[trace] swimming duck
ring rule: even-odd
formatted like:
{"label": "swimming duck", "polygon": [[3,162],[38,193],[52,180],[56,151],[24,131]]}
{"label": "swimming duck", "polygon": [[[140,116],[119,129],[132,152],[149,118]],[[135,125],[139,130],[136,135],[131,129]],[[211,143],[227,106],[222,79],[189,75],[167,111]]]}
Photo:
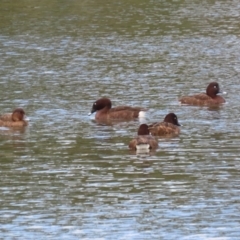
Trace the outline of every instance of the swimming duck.
{"label": "swimming duck", "polygon": [[141,124],[139,127],[138,132],[138,136],[131,140],[129,144],[129,148],[135,150],[145,150],[156,149],[158,146],[158,141],[152,136],[148,134],[150,134],[149,129],[147,124]]}
{"label": "swimming duck", "polygon": [[27,124],[29,123],[25,120],[24,119],[25,112],[24,111],[22,108],[18,108],[14,110],[13,113],[5,113],[7,114],[0,115],[0,126],[9,127],[21,127],[29,125]]}
{"label": "swimming duck", "polygon": [[225,103],[225,99],[217,94],[221,93],[220,92],[219,84],[216,82],[211,82],[208,86],[206,90],[206,93],[202,93],[190,96],[185,96],[180,98],[179,100],[182,104],[195,105],[216,105],[220,104]]}
{"label": "swimming duck", "polygon": [[112,108],[112,104],[110,99],[108,98],[101,98],[99,99],[93,103],[91,111],[90,115],[91,114],[95,112],[96,112],[95,119],[98,120],[117,120],[126,121],[134,119],[142,116],[144,114],[141,114],[147,110],[141,107],[140,107],[120,106]]}
{"label": "swimming duck", "polygon": [[163,122],[155,123],[149,125],[149,130],[152,135],[156,136],[173,135],[177,135],[180,133],[180,129],[179,126],[181,126],[178,121],[176,114],[172,113],[170,113],[166,115]]}

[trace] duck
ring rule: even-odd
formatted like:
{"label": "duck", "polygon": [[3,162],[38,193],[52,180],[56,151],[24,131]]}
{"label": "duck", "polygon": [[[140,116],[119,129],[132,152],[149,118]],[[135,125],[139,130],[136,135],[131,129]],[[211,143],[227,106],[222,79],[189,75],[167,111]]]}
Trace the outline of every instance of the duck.
{"label": "duck", "polygon": [[206,93],[202,93],[190,96],[184,96],[179,99],[179,100],[181,104],[194,105],[217,105],[225,103],[225,99],[222,96],[218,95],[220,92],[220,88],[218,83],[216,82],[210,82],[206,89]]}
{"label": "duck", "polygon": [[25,119],[24,121],[25,111],[21,108],[17,108],[11,113],[7,113],[0,115],[0,126],[7,127],[20,127],[27,126],[28,124],[28,123]]}
{"label": "duck", "polygon": [[91,111],[89,114],[90,115],[95,112],[96,112],[95,116],[95,120],[104,120],[102,121],[116,120],[127,121],[135,119],[139,117],[143,117],[144,116],[144,112],[148,110],[141,107],[121,106],[116,107],[112,108],[112,103],[110,99],[108,98],[101,98],[99,99],[93,103]]}
{"label": "duck", "polygon": [[142,151],[146,150],[148,151],[152,149],[153,150],[157,148],[158,148],[158,141],[151,135],[150,134],[149,128],[147,124],[141,124],[138,129],[138,136],[133,139],[129,142],[129,148],[133,150],[137,150],[139,151],[144,150]]}
{"label": "duck", "polygon": [[178,121],[178,119],[175,113],[168,113],[165,117],[163,121],[164,122],[154,123],[149,125],[149,129],[150,133],[154,136],[175,135],[177,135],[180,133],[180,129],[179,126],[181,126]]}

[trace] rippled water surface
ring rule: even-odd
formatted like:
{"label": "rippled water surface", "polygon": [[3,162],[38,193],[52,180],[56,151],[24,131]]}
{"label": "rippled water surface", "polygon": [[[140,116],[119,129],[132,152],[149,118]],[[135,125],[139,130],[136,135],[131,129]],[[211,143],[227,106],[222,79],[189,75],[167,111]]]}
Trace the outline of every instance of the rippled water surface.
{"label": "rippled water surface", "polygon": [[[240,233],[240,162],[239,84],[240,60],[239,28],[240,10],[239,1],[196,1],[149,1],[136,0],[126,1],[91,0],[79,1],[8,1],[0,0],[0,111],[8,112],[17,107],[23,107],[30,119],[30,125],[24,129],[0,128],[0,159],[1,163],[0,200],[0,235],[2,239],[218,239],[239,239]],[[140,121],[123,122],[112,125],[100,125],[87,115],[93,102],[104,95],[111,98],[114,106],[126,104],[148,108],[147,123],[162,121],[167,112],[176,112],[182,125],[179,137],[165,139],[159,137],[159,149],[149,154],[139,155],[128,150],[128,143],[135,135]],[[180,106],[177,100],[180,96],[204,91],[209,81],[218,81],[222,90],[228,92],[224,97],[228,103],[218,108]]]}

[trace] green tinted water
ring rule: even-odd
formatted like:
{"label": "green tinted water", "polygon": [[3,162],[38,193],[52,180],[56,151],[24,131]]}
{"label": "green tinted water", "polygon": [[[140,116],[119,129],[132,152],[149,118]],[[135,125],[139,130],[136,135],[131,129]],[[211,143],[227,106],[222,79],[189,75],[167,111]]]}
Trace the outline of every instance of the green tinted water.
{"label": "green tinted water", "polygon": [[[1,112],[8,112],[17,107],[23,107],[30,119],[30,125],[25,130],[17,131],[0,127],[0,144],[1,174],[0,188],[1,198],[0,236],[5,239],[47,239],[211,239],[238,239],[240,233],[239,228],[239,142],[239,74],[240,69],[239,46],[239,1],[118,1],[84,1],[0,1],[0,80]],[[182,125],[180,137],[170,139],[159,139],[159,149],[154,154],[139,156],[129,151],[127,147],[129,142],[135,135],[139,122],[135,121],[108,126],[98,125],[87,115],[93,102],[103,95],[111,98],[114,106],[125,104],[149,108],[147,122],[161,121],[168,112],[176,112]],[[218,81],[222,90],[227,91],[226,104],[218,109],[180,106],[177,100],[183,94],[203,92],[210,81]]]}

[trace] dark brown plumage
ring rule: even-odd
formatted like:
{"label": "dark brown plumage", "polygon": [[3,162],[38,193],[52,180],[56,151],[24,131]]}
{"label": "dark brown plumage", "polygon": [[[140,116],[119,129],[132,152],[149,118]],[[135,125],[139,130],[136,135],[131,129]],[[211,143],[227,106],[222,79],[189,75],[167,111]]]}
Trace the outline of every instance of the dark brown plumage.
{"label": "dark brown plumage", "polygon": [[135,150],[139,150],[143,149],[147,150],[151,149],[155,149],[158,147],[158,143],[156,139],[153,136],[149,135],[149,131],[148,126],[147,124],[141,124],[139,127],[138,132],[138,136],[131,140],[129,144],[129,148]]}
{"label": "dark brown plumage", "polygon": [[185,96],[180,98],[179,100],[182,104],[195,105],[216,105],[220,104],[225,103],[225,99],[217,94],[221,92],[220,91],[219,84],[216,82],[211,82],[208,86],[206,90],[206,93],[202,93],[190,96]]}
{"label": "dark brown plumage", "polygon": [[163,122],[150,124],[149,126],[149,130],[152,135],[156,136],[173,135],[177,135],[180,133],[180,129],[179,126],[181,126],[178,121],[178,120],[177,116],[174,113],[170,113],[166,115]]}
{"label": "dark brown plumage", "polygon": [[9,127],[21,127],[29,125],[27,124],[29,123],[25,120],[24,119],[25,112],[24,111],[22,108],[18,108],[14,110],[13,113],[5,113],[7,114],[0,115],[0,126]]}
{"label": "dark brown plumage", "polygon": [[146,111],[146,109],[139,107],[121,106],[113,108],[112,109],[112,104],[109,98],[102,98],[93,103],[91,111],[91,114],[95,112],[96,112],[95,119],[98,120],[120,120],[122,121],[127,120],[131,120],[139,117],[139,112],[142,111]]}

